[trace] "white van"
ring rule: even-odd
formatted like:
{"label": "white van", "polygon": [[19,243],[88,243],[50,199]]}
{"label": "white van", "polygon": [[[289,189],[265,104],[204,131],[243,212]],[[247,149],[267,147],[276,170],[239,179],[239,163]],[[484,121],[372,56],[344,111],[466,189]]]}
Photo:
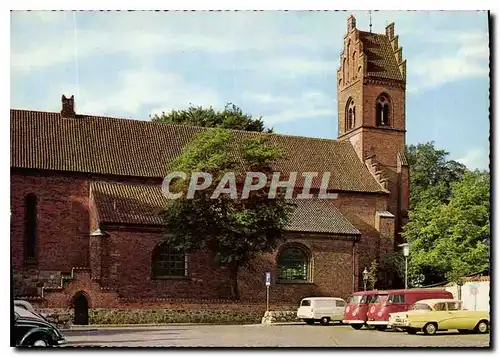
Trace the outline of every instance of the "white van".
{"label": "white van", "polygon": [[300,306],[297,311],[297,318],[302,320],[311,325],[318,321],[323,325],[328,325],[332,321],[342,321],[344,317],[344,312],[346,304],[344,299],[332,297],[308,297],[301,300]]}

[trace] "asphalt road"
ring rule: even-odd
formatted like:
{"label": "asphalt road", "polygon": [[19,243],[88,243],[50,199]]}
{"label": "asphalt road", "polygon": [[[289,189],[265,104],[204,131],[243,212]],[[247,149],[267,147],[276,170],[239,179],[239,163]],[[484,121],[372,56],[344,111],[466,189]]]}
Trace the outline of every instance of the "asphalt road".
{"label": "asphalt road", "polygon": [[310,326],[303,324],[265,325],[170,325],[158,327],[126,327],[120,328],[76,329],[64,332],[67,338],[66,346],[107,347],[488,347],[490,342],[490,334],[470,334],[462,335],[455,331],[440,332],[432,337],[420,334],[414,335],[409,335],[403,332],[390,331],[354,330],[350,326],[338,325],[322,326],[318,325]]}

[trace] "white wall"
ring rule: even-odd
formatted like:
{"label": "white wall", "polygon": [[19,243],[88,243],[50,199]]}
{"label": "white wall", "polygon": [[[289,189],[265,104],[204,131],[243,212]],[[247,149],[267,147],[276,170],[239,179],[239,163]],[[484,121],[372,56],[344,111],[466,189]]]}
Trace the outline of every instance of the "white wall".
{"label": "white wall", "polygon": [[[459,296],[457,286],[456,284],[449,286],[445,287],[446,290],[451,292],[455,299],[459,299],[463,301],[463,305],[465,309],[470,310],[483,310],[490,311],[490,303],[489,299],[490,289],[490,281],[477,281],[475,282],[468,282],[464,283],[461,287],[461,297]],[[474,286],[476,289],[476,294],[473,294]]]}

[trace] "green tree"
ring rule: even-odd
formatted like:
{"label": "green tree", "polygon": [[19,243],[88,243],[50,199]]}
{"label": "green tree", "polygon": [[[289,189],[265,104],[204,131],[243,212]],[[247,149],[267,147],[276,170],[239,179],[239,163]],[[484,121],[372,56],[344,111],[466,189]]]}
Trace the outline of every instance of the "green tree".
{"label": "green tree", "polygon": [[418,204],[410,213],[409,221],[404,230],[403,235],[411,245],[411,251],[409,269],[410,280],[420,280],[424,277],[423,285],[441,282],[445,279],[455,281],[461,276],[479,271],[488,267],[490,251],[490,177],[488,172],[466,171],[463,175],[463,179],[450,185],[451,192],[448,202],[426,201],[422,204]]}
{"label": "green tree", "polygon": [[181,124],[197,126],[239,130],[263,132],[272,132],[273,128],[265,128],[264,123],[261,117],[257,118],[245,113],[238,107],[232,103],[228,103],[223,110],[216,110],[211,107],[207,108],[192,105],[187,109],[177,110],[173,110],[167,113],[164,112],[150,116],[153,122],[161,122],[169,124]]}
{"label": "green tree", "polygon": [[434,142],[423,143],[425,144],[411,145],[407,146],[407,156],[410,169],[410,209],[414,208],[419,204],[428,200],[435,201],[446,202],[451,194],[451,183],[459,181],[463,177],[466,167],[462,164],[452,160],[447,159],[449,153],[435,147]]}
{"label": "green tree", "polygon": [[383,287],[386,288],[394,287],[394,283],[393,279],[396,278],[404,283],[405,271],[405,264],[404,257],[401,250],[396,250],[393,252],[387,253],[381,256],[378,267],[379,273],[380,278],[381,276],[381,281],[385,283]]}
{"label": "green tree", "polygon": [[[276,199],[269,199],[267,194],[269,187],[272,163],[282,156],[282,152],[269,144],[267,136],[248,140],[236,146],[232,131],[221,129],[216,129],[200,133],[172,164],[171,171],[184,171],[189,179],[192,172],[207,172],[213,176],[213,182],[209,189],[197,191],[193,199],[187,199],[188,180],[177,180],[173,186],[171,191],[184,193],[182,198],[171,201],[163,214],[166,231],[165,238],[169,244],[188,253],[200,251],[210,252],[214,260],[218,265],[227,267],[229,271],[231,298],[239,300],[238,277],[239,269],[250,262],[259,254],[273,251],[285,240],[284,231],[293,208],[284,200],[284,196],[278,191]],[[241,199],[241,193],[235,198],[225,193],[215,199],[211,198],[217,186],[224,178],[227,172],[248,172],[263,172],[269,177],[264,188],[251,192],[248,199]],[[246,179],[238,173],[234,178],[239,189]],[[240,157],[236,161],[233,157]]]}
{"label": "green tree", "polygon": [[378,280],[379,269],[378,268],[379,264],[378,264],[377,260],[373,260],[368,271],[368,290],[373,290],[375,287],[376,283]]}

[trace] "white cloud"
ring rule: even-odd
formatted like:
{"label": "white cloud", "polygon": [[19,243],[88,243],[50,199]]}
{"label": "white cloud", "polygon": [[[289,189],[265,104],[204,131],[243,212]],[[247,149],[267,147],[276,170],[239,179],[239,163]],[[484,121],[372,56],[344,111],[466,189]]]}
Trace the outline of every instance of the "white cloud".
{"label": "white cloud", "polygon": [[[73,81],[53,81],[46,84],[42,93],[37,96],[27,96],[24,91],[14,91],[11,97],[11,107],[38,110],[60,111],[61,107],[60,99],[62,94],[69,95],[75,95],[75,109],[77,113],[93,115],[125,116],[140,119],[147,119],[147,117],[136,118],[146,110],[151,114],[188,107],[191,102],[195,105],[209,106],[224,105],[216,90],[210,87],[187,81],[179,74],[160,71],[143,66],[144,67],[128,68],[118,73],[116,77],[111,77],[100,85],[96,84],[89,86],[83,85],[77,86]],[[29,107],[25,107],[25,102],[29,102]]]}
{"label": "white cloud", "polygon": [[280,55],[275,57],[270,57],[266,59],[243,63],[238,66],[238,69],[255,71],[267,73],[272,73],[273,76],[286,77],[301,77],[311,75],[328,75],[335,74],[338,66],[336,58],[332,58],[331,60],[319,60],[314,58],[285,56]]}
{"label": "white cloud", "polygon": [[[248,30],[254,21],[251,16],[240,13],[227,14],[222,21],[214,21],[212,13],[197,14],[199,19],[178,14],[158,16],[151,13],[112,13],[106,18],[101,14],[94,15],[91,28],[80,23],[83,15],[76,15],[74,19],[71,13],[35,12],[31,13],[13,13],[13,22],[20,28],[29,32],[31,36],[23,35],[22,31],[13,31],[14,37],[11,52],[11,71],[27,72],[39,68],[46,68],[74,60],[76,50],[79,61],[96,54],[118,54],[130,56],[135,59],[175,52],[201,51],[222,54],[244,51],[265,51],[269,53],[275,53],[286,47],[292,48],[303,47],[316,48],[325,46],[321,39],[301,34],[282,36],[277,25],[267,18],[251,31]],[[309,70],[321,71],[326,63],[309,63],[305,60],[292,60],[274,64],[275,68],[293,71]]]}
{"label": "white cloud", "polygon": [[261,93],[245,92],[242,97],[256,104],[261,107],[266,107],[271,108],[273,114],[267,115],[263,115],[263,119],[267,125],[271,126],[278,123],[290,122],[305,118],[312,118],[322,116],[327,116],[336,117],[336,99],[329,96],[324,93],[317,91],[304,91],[300,96],[290,96],[274,95],[270,93]]}
{"label": "white cloud", "polygon": [[266,124],[271,125],[278,123],[290,122],[295,121],[299,119],[303,119],[329,116],[330,117],[336,117],[337,113],[336,110],[332,109],[325,108],[321,109],[307,108],[299,108],[296,110],[285,110],[276,114],[268,116],[264,116],[263,118]]}
{"label": "white cloud", "polygon": [[490,160],[489,156],[489,152],[483,149],[479,148],[473,148],[468,150],[464,156],[455,160],[465,165],[470,169],[474,169],[487,170],[489,169]]}
{"label": "white cloud", "polygon": [[434,88],[447,83],[470,78],[481,77],[486,78],[489,74],[489,70],[487,61],[489,54],[488,37],[487,33],[473,33],[451,34],[443,33],[438,36],[432,37],[427,41],[431,44],[437,44],[441,46],[453,47],[455,50],[440,51],[441,55],[437,56],[432,52],[422,55],[413,59],[411,64],[408,68],[408,92],[415,93],[427,89]]}
{"label": "white cloud", "polygon": [[121,112],[131,115],[137,114],[143,106],[154,108],[152,114],[188,106],[192,100],[195,105],[209,106],[219,104],[221,101],[216,91],[210,88],[193,83],[186,82],[182,77],[176,74],[161,72],[145,68],[141,68],[121,72],[117,81],[112,85],[97,92],[93,91],[87,91],[81,94],[80,105],[80,112],[91,114],[109,114]]}
{"label": "white cloud", "polygon": [[251,102],[259,104],[289,104],[293,103],[293,99],[289,97],[281,96],[276,96],[269,93],[262,93],[244,92],[242,94],[242,98]]}

